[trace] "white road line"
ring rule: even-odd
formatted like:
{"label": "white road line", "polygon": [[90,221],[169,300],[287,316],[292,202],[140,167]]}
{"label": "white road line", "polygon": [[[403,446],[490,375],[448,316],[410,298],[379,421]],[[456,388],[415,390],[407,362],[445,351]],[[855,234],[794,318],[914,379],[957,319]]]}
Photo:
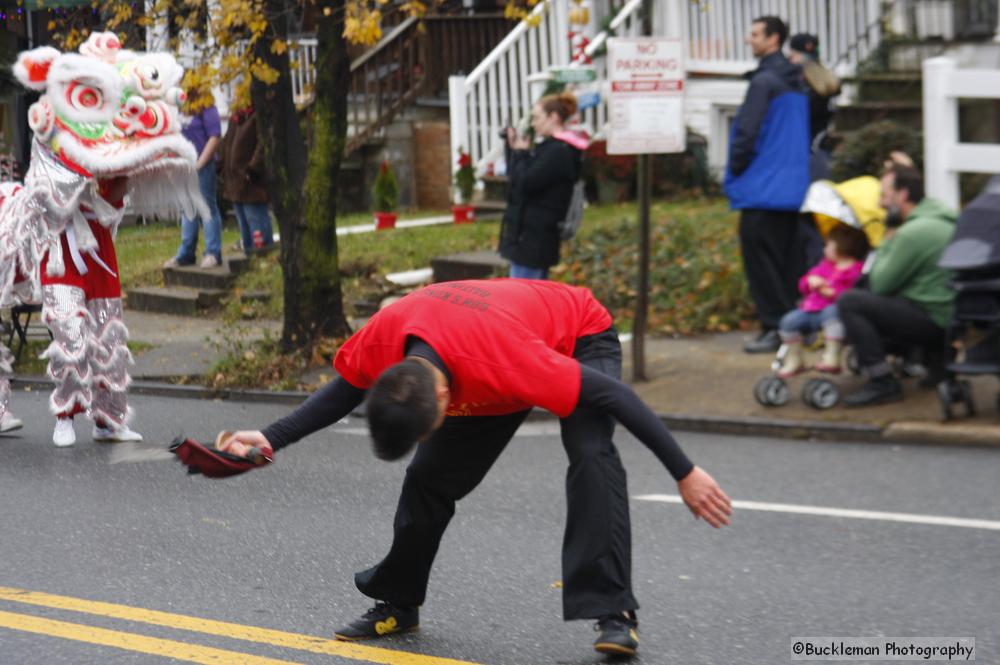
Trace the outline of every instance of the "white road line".
{"label": "white road line", "polygon": [[[734,509],[749,510],[859,519],[942,526],[948,526],[1000,531],[1000,521],[902,513],[897,513],[786,504],[735,500],[732,503]],[[635,500],[677,504],[683,503],[678,495],[649,494],[633,496]]]}

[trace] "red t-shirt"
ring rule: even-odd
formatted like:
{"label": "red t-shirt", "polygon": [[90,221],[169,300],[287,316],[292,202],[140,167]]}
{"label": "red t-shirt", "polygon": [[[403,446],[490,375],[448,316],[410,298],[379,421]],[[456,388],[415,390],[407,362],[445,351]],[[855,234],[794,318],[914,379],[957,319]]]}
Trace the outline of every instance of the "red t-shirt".
{"label": "red t-shirt", "polygon": [[451,373],[451,402],[446,413],[457,416],[506,414],[538,406],[565,418],[575,409],[580,393],[580,368],[572,356],[577,338],[602,332],[610,327],[613,318],[587,289],[552,282],[512,279],[436,283],[416,291],[379,312],[339,349],[333,365],[341,377],[357,388],[368,389],[385,369],[403,359],[407,337],[417,336],[433,348]]}

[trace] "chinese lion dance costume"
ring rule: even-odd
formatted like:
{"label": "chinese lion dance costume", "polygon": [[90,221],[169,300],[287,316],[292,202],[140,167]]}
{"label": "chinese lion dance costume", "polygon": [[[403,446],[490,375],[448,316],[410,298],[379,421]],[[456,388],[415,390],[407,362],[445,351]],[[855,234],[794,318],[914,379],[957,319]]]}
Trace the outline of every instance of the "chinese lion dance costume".
{"label": "chinese lion dance costume", "polygon": [[[76,53],[64,53],[47,46],[20,53],[13,72],[24,86],[43,93],[39,101],[30,107],[28,121],[33,134],[31,160],[23,184],[0,183],[0,309],[22,304],[42,304],[42,317],[53,338],[43,357],[48,360],[48,374],[55,384],[48,406],[57,419],[53,440],[58,446],[75,443],[72,417],[83,412],[95,422],[95,440],[122,441],[142,439],[128,428],[131,412],[127,400],[129,352],[127,329],[122,320],[121,288],[113,239],[127,204],[131,213],[151,215],[208,215],[198,189],[195,148],[180,134],[178,106],[185,99],[179,84],[184,70],[170,54],[126,51],[113,33],[93,33]],[[0,423],[16,420],[8,412],[12,356],[0,342]]]}

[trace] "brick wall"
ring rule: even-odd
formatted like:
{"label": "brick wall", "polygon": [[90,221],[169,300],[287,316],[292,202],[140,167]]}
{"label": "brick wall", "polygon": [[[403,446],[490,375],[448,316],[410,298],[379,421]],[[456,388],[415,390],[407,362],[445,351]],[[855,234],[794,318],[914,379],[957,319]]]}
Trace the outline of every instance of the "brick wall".
{"label": "brick wall", "polygon": [[418,206],[422,208],[448,208],[451,203],[451,170],[450,125],[446,122],[415,122],[413,128],[414,134],[416,190]]}

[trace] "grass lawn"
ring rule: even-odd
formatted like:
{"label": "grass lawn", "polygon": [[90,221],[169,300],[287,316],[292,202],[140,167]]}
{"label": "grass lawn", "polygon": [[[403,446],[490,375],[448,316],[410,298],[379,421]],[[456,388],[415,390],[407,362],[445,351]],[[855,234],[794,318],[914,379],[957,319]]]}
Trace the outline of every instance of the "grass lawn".
{"label": "grass lawn", "polygon": [[[738,257],[737,218],[722,198],[694,198],[654,202],[651,213],[651,331],[667,334],[681,334],[737,328],[750,316],[749,301]],[[359,307],[399,290],[384,278],[389,273],[428,267],[433,257],[457,252],[496,248],[500,220],[481,220],[474,224],[431,226],[340,236],[338,243],[345,307],[349,316],[360,314]],[[634,306],[638,251],[638,224],[635,204],[588,207],[579,236],[563,247],[563,262],[552,270],[552,278],[589,287],[612,310],[620,329],[629,330]],[[150,226],[122,229],[118,243],[124,285],[160,284],[160,265],[175,252],[179,237],[179,227]],[[261,258],[237,281],[237,292],[264,291],[272,294],[269,303],[245,304],[235,298],[226,306],[226,319],[265,317],[280,318],[282,310],[282,280],[277,253]],[[368,213],[340,216],[338,227],[371,223]],[[224,230],[224,248],[236,241],[236,230]],[[405,216],[409,217],[439,215],[439,210]]]}
{"label": "grass lawn", "polygon": [[[116,245],[123,288],[162,285],[162,264],[176,254],[180,241],[180,226],[177,221],[119,228]],[[233,217],[224,219],[223,232],[223,254],[231,253],[230,248],[240,239]],[[338,225],[343,227],[371,223],[370,213],[355,213],[339,216]],[[443,215],[446,211],[420,211],[406,217],[413,218]],[[204,236],[199,234],[198,259],[204,249]]]}

